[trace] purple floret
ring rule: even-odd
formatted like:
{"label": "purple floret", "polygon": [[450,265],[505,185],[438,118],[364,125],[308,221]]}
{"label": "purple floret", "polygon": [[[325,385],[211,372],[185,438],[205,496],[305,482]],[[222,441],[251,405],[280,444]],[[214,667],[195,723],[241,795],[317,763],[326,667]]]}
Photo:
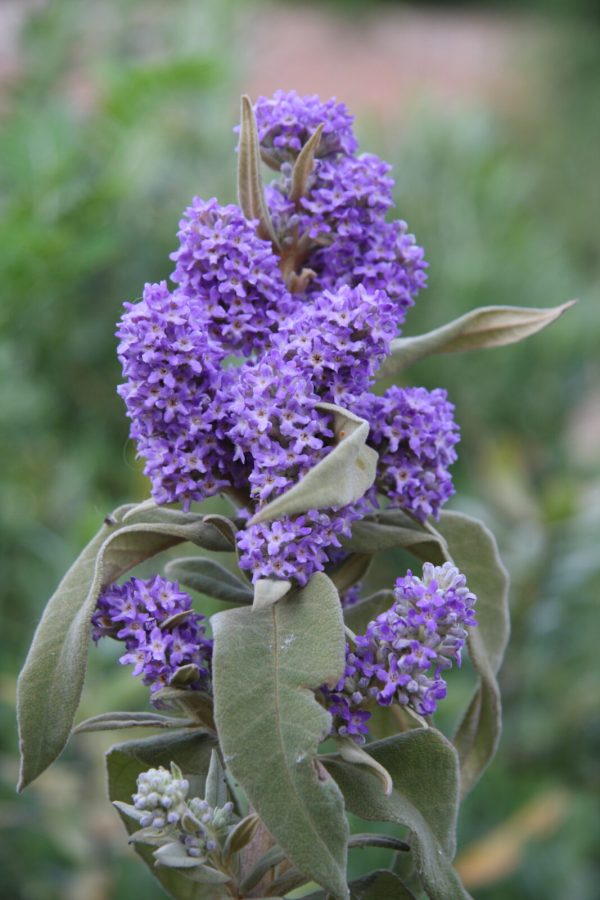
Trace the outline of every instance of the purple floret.
{"label": "purple floret", "polygon": [[[127,651],[120,659],[121,664],[133,665],[133,676],[141,676],[144,682],[154,692],[169,684],[178,669],[190,664],[197,667],[197,676],[185,687],[210,690],[212,647],[212,640],[205,636],[206,618],[193,610],[190,596],[179,588],[177,583],[170,582],[158,576],[147,580],[133,578],[121,585],[113,584],[104,589],[99,598],[92,619],[92,637],[97,642],[101,637],[108,636],[124,642]],[[177,616],[172,624],[167,621]]]}
{"label": "purple floret", "polygon": [[455,491],[448,468],[458,458],[454,447],[460,439],[459,429],[454,420],[454,407],[447,399],[447,392],[439,388],[429,392],[426,388],[393,386],[380,396],[365,393],[355,408],[370,424],[368,443],[380,454],[374,491],[387,497],[392,506],[403,507],[423,522],[429,515],[438,518],[442,506]]}
{"label": "purple floret", "polygon": [[333,690],[321,688],[328,709],[334,716],[334,731],[343,736],[348,734],[361,742],[367,732],[366,719],[370,715],[363,707],[371,697],[381,706],[397,703],[425,716],[433,714],[439,701],[446,696],[446,685],[441,673],[455,662],[459,666],[468,628],[476,625],[474,610],[476,596],[467,587],[465,576],[451,563],[447,562],[441,568],[425,562],[421,578],[408,571],[405,577],[396,580],[393,606],[368,624],[365,634],[357,637],[355,648],[346,647],[346,669],[343,677]]}

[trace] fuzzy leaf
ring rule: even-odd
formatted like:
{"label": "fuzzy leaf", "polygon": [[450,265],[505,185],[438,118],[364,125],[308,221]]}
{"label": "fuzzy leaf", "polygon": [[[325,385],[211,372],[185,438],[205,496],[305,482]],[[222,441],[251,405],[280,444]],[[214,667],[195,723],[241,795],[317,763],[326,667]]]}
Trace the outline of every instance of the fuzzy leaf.
{"label": "fuzzy leaf", "polygon": [[336,508],[356,502],[371,486],[375,479],[378,454],[365,444],[370,428],[365,420],[342,408],[328,403],[321,403],[318,408],[333,414],[335,434],[338,442],[323,459],[306,474],[298,483],[266,505],[249,521],[250,525],[288,515],[303,513],[310,509]]}
{"label": "fuzzy leaf", "polygon": [[212,751],[209,768],[206,779],[204,791],[204,798],[211,807],[222,807],[229,801],[229,794],[225,777],[225,773],[223,768],[217,750]]}
{"label": "fuzzy leaf", "polygon": [[344,672],[345,640],[338,594],[330,580],[321,573],[315,574],[306,587],[288,599],[263,610],[238,608],[213,615],[215,715],[225,761],[275,840],[299,869],[341,900],[347,897],[345,874],[347,825],[342,797],[336,785],[315,759],[318,745],[330,729],[330,716],[317,702],[312,691],[324,683],[335,684]]}
{"label": "fuzzy leaf", "polygon": [[388,509],[367,517],[353,524],[351,537],[342,539],[344,548],[359,553],[374,554],[380,551],[399,548],[403,548],[421,560],[441,564],[445,561],[446,556],[443,538],[419,523],[399,509]]}
{"label": "fuzzy leaf", "polygon": [[389,773],[393,781],[393,790],[390,796],[385,795],[376,776],[366,767],[352,765],[337,757],[321,758],[343,791],[348,810],[360,817],[372,821],[390,821],[407,827],[411,834],[410,844],[419,875],[431,900],[465,900],[468,896],[451,864],[455,849],[455,835],[459,785],[458,758],[452,746],[436,729],[417,729],[368,745],[367,750]]}
{"label": "fuzzy leaf", "polygon": [[378,377],[388,377],[401,371],[420,360],[434,353],[447,353],[497,347],[519,342],[551,324],[577,301],[571,301],[553,308],[526,308],[507,306],[484,307],[470,311],[456,320],[429,333],[413,337],[395,339],[392,343],[390,354],[379,370]]}
{"label": "fuzzy leaf", "polygon": [[247,218],[258,221],[257,233],[262,238],[271,241],[276,247],[278,244],[265,200],[260,167],[261,159],[260,147],[254,111],[249,97],[245,95],[241,98],[241,120],[238,163],[238,199],[239,205]]}
{"label": "fuzzy leaf", "polygon": [[260,579],[254,583],[254,591],[253,610],[259,610],[264,609],[269,607],[283,599],[288,593],[292,587],[292,583],[288,580],[268,579]]}
{"label": "fuzzy leaf", "polygon": [[203,523],[202,517],[194,516],[183,523],[173,520],[173,510],[163,510],[152,512],[152,521],[121,525],[123,509],[131,515],[134,510],[128,505],[107,518],[115,524],[104,525],[66,574],[48,604],[35,633],[31,647],[18,681],[17,704],[21,756],[20,791],[57,758],[67,742],[80,698],[86,671],[91,616],[102,588],[141,562],[177,544],[188,540],[201,546],[213,543],[218,532]]}
{"label": "fuzzy leaf", "polygon": [[186,557],[170,561],[165,568],[165,573],[167,577],[177,581],[182,585],[211,597],[228,602],[239,604],[252,602],[253,596],[251,587],[219,563],[211,559],[203,557]]}
{"label": "fuzzy leaf", "polygon": [[89,718],[77,725],[73,730],[72,734],[139,727],[159,729],[172,728],[180,729],[192,723],[192,720],[185,720],[181,718],[164,716],[149,712],[109,712]]}
{"label": "fuzzy leaf", "polygon": [[474,785],[494,755],[501,732],[501,705],[496,676],[502,662],[509,635],[508,575],[499,555],[495,539],[489,530],[478,520],[458,512],[443,512],[437,529],[446,540],[450,557],[467,578],[468,585],[477,596],[476,615],[479,626],[469,631],[468,646],[473,664],[480,677],[480,683],[454,739],[461,761],[461,787],[464,794]]}
{"label": "fuzzy leaf", "polygon": [[224,849],[224,857],[238,852],[246,846],[252,839],[260,823],[260,819],[255,814],[250,814],[238,822],[231,830],[227,837]]}
{"label": "fuzzy leaf", "polygon": [[308,181],[313,169],[315,156],[318,150],[324,125],[325,124],[321,123],[303,147],[297,158],[292,171],[291,182],[289,197],[290,201],[296,203],[303,197],[306,192]]}
{"label": "fuzzy leaf", "polygon": [[[378,870],[350,883],[350,900],[416,900],[414,895],[393,872],[386,870]],[[302,900],[327,900],[326,892],[320,891],[306,896]]]}
{"label": "fuzzy leaf", "polygon": [[[136,781],[139,774],[149,768],[163,766],[168,768],[172,760],[176,760],[186,776],[196,776],[201,780],[206,779],[212,750],[216,746],[215,737],[199,731],[195,732],[187,731],[171,732],[137,741],[130,741],[116,745],[106,754],[109,796],[111,800],[129,804],[136,789]],[[229,892],[210,884],[204,888],[180,873],[163,866],[156,866],[151,847],[136,843],[135,850],[170,896],[179,900],[227,900],[230,896]],[[137,823],[119,810],[123,822],[130,836],[136,832]]]}

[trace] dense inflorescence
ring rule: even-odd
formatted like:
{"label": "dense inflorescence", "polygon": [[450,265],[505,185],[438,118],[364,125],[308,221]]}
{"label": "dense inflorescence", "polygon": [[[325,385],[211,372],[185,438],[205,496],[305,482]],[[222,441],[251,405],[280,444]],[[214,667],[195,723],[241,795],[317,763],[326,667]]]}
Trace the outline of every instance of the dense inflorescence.
{"label": "dense inflorescence", "polygon": [[369,444],[380,454],[374,491],[387,497],[391,505],[406,509],[422,522],[429,516],[439,517],[440,509],[454,492],[449,466],[457,459],[455,446],[460,439],[459,429],[454,420],[454,406],[448,401],[446,392],[440,388],[430,391],[423,388],[391,386],[381,397],[366,392],[358,401],[357,412],[370,423]]}
{"label": "dense inflorescence", "polygon": [[475,596],[467,587],[466,578],[455,566],[448,562],[440,567],[425,562],[421,578],[409,573],[396,581],[393,606],[368,624],[365,634],[356,637],[354,646],[347,645],[345,674],[334,690],[322,689],[328,707],[334,718],[334,728],[337,734],[363,740],[368,731],[369,712],[364,707],[370,698],[383,707],[395,703],[408,707],[423,716],[431,715],[446,694],[446,684],[441,674],[455,663],[459,666],[468,628],[476,624],[474,612]]}
{"label": "dense inflorescence", "polygon": [[126,652],[120,659],[121,664],[134,665],[133,676],[142,676],[144,684],[149,685],[152,693],[168,685],[180,667],[191,665],[196,666],[196,675],[185,686],[194,689],[208,689],[210,685],[212,649],[212,640],[205,636],[205,617],[192,610],[191,597],[174,583],[157,576],[144,581],[135,577],[121,585],[113,584],[105,588],[99,597],[92,621],[92,637],[97,642],[101,637],[108,636],[125,643]]}
{"label": "dense inflorescence", "polygon": [[[131,421],[131,434],[144,461],[155,502],[191,504],[223,491],[236,499],[240,518],[247,519],[294,485],[332,450],[331,416],[319,404],[332,402],[366,418],[372,426],[369,441],[381,458],[376,485],[368,494],[371,505],[379,492],[420,519],[436,514],[453,491],[448,467],[454,460],[458,433],[444,392],[393,388],[380,398],[369,393],[376,373],[425,279],[423,252],[401,220],[387,221],[394,184],[388,164],[372,154],[359,154],[350,114],[342,104],[280,91],[271,98],[260,98],[255,107],[258,139],[265,159],[278,173],[265,194],[278,239],[271,242],[259,236],[258,222],[236,206],[195,198],[180,222],[172,292],[166,284],[146,285],[141,302],[128,304],[118,329],[119,353],[125,380],[119,389]],[[277,578],[303,584],[315,572],[332,563],[353,522],[371,508],[364,499],[348,507],[314,509],[239,529],[237,538],[241,567],[251,571],[253,580]],[[294,166],[302,149],[321,125],[322,129],[312,165],[304,173],[300,195]]]}

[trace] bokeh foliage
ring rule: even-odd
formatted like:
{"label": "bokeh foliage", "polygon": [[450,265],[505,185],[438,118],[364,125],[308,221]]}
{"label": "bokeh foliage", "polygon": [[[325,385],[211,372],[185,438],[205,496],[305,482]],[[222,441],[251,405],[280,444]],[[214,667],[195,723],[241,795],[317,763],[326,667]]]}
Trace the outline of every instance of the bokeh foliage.
{"label": "bokeh foliage", "polygon": [[[144,281],[168,277],[178,215],[194,192],[233,200],[235,159],[231,131],[243,78],[240,61],[249,9],[233,2],[107,2],[96,5],[59,0],[31,15],[21,42],[21,73],[4,92],[0,130],[0,269],[3,274],[0,357],[0,555],[3,575],[1,805],[3,883],[14,900],[52,900],[56,897],[159,897],[146,874],[127,854],[119,824],[104,799],[98,736],[82,736],[61,765],[17,804],[12,795],[16,771],[13,720],[14,678],[44,601],[105,512],[122,501],[142,499],[148,489],[127,440],[127,425],[115,387],[119,377],[113,333],[122,300],[138,297]],[[559,898],[591,900],[598,875],[592,865],[593,789],[598,787],[598,727],[592,715],[599,699],[593,607],[600,585],[598,557],[600,463],[586,443],[598,433],[600,264],[596,221],[600,190],[596,156],[600,135],[598,30],[590,23],[573,23],[547,43],[534,64],[542,89],[524,111],[501,115],[491,110],[454,113],[417,108],[400,123],[369,134],[369,147],[394,162],[399,210],[426,248],[431,265],[429,288],[408,320],[407,334],[429,329],[479,304],[551,305],[579,295],[581,304],[556,326],[524,344],[483,354],[431,358],[410,372],[426,386],[447,386],[463,429],[463,454],[456,473],[460,508],[480,514],[497,533],[513,578],[513,636],[502,677],[507,730],[497,761],[467,802],[460,817],[463,847],[561,788],[555,826],[530,827],[520,863],[500,864],[496,880],[472,889],[480,900]],[[145,704],[145,692],[117,668],[110,649],[96,651],[85,713]],[[451,685],[447,721],[469,692],[468,679],[460,674]],[[404,562],[391,554],[375,579],[388,584]],[[506,855],[506,838],[500,833],[485,859]],[[362,861],[356,855],[351,874],[360,874]],[[388,862],[383,850],[368,865]]]}

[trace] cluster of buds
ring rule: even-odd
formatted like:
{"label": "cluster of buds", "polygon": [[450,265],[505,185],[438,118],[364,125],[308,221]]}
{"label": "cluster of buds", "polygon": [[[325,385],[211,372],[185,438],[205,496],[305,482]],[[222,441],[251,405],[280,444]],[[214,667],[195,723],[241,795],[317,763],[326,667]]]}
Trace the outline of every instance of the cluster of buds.
{"label": "cluster of buds", "polygon": [[251,815],[242,820],[235,814],[232,801],[226,800],[220,789],[217,798],[213,796],[216,782],[223,782],[223,771],[214,751],[204,791],[212,800],[188,796],[190,786],[177,765],[172,762],[169,771],[163,767],[149,769],[138,776],[136,793],[132,795],[133,805],[115,801],[115,806],[126,816],[137,821],[141,827],[131,835],[131,841],[156,847],[154,854],[157,864],[179,869],[199,881],[215,884],[228,882],[235,868],[231,860],[250,840],[258,823],[257,816]]}
{"label": "cluster of buds", "polygon": [[347,646],[345,674],[333,691],[323,687],[322,692],[334,720],[334,732],[363,742],[368,731],[367,723],[371,714],[364,706],[371,700],[384,707],[396,703],[424,716],[434,714],[438,701],[446,697],[446,685],[441,673],[451,667],[454,661],[460,667],[462,650],[467,637],[467,628],[476,625],[474,612],[475,596],[468,588],[465,577],[451,562],[440,566],[424,563],[422,578],[410,573],[396,581],[393,606],[368,624],[365,634],[355,637],[354,646]]}

